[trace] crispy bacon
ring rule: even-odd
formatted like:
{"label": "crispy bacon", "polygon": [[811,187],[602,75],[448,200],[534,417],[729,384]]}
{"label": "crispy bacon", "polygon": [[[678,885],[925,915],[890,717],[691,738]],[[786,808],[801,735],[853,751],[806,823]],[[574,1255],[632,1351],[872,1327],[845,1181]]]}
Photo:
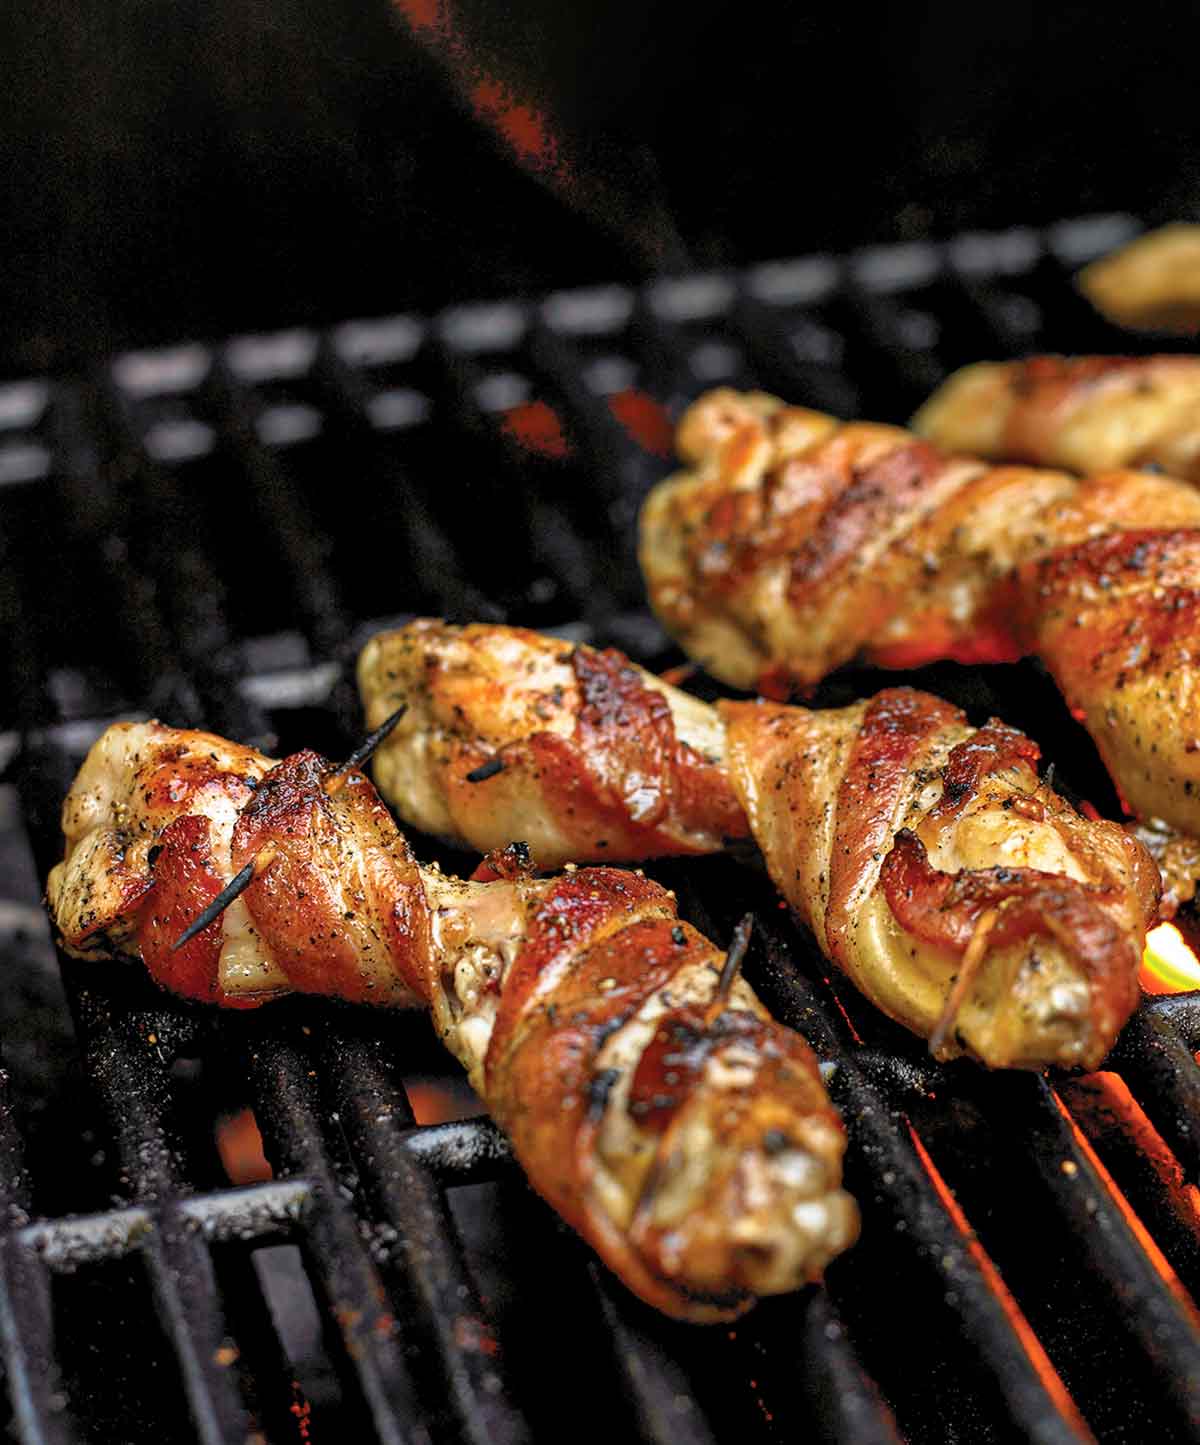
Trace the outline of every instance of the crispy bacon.
{"label": "crispy bacon", "polygon": [[[648,903],[660,912],[670,903],[664,889],[644,878],[621,870],[596,868],[581,874],[568,874],[557,880],[528,915],[524,943],[508,975],[489,1046],[486,1065],[490,1072],[507,1049],[514,1031],[537,995],[553,991],[561,974],[581,952],[602,958],[608,955],[598,950],[604,932],[623,916],[633,916]],[[623,938],[622,949],[631,941]],[[606,1010],[620,1003],[618,998]]]}
{"label": "crispy bacon", "polygon": [[665,1132],[695,1086],[713,1052],[737,1039],[753,1050],[765,1050],[772,1046],[768,1031],[759,1020],[743,1012],[721,1013],[715,1021],[709,1019],[706,1011],[690,1009],[665,1014],[638,1065],[631,1084],[628,1105],[629,1112],[646,1129],[659,1135]]}
{"label": "crispy bacon", "polygon": [[[488,882],[464,882],[418,866],[367,778],[307,751],[277,763],[204,734],[177,732],[152,723],[111,729],[90,753],[63,811],[69,847],[48,888],[55,917],[72,921],[94,911],[90,957],[139,954],[162,986],[196,1000],[249,1007],[289,988],[376,1003],[426,1002],[442,1035],[503,1127],[533,1184],[641,1297],[676,1317],[696,1321],[732,1319],[762,1295],[793,1289],[812,1278],[856,1236],[857,1210],[840,1187],[844,1134],[804,1040],[771,1021],[741,979],[722,993],[723,953],[676,917],[673,894],[637,874],[601,867],[538,880],[520,849],[491,857]],[[677,1084],[672,1123],[644,1120],[630,1105],[630,1089],[662,1016],[682,1010],[698,1017],[700,1059]],[[175,940],[248,860],[266,860],[242,896],[180,949]],[[589,700],[596,717],[619,727],[625,704],[619,691]],[[119,851],[123,872],[116,887],[107,877]]]}
{"label": "crispy bacon", "polygon": [[978,791],[983,779],[991,773],[1022,764],[1034,769],[1040,757],[1039,746],[1019,731],[994,718],[972,736],[953,748],[947,759],[943,774],[943,793],[939,802],[929,815],[930,824],[937,826],[954,819]]}
{"label": "crispy bacon", "polygon": [[[844,1237],[854,1222],[824,1182],[824,1168],[809,1168],[830,1144],[830,1114],[817,1106],[819,1079],[812,1056],[798,1037],[770,1022],[739,983],[731,1006],[709,1021],[715,951],[696,931],[674,922],[667,894],[653,883],[622,891],[606,870],[581,871],[557,884],[536,913],[527,952],[513,966],[523,1007],[504,998],[488,1058],[489,1104],[521,1153],[535,1154],[543,1163],[537,1186],[602,1252],[637,1293],[667,1311],[696,1319],[720,1319],[740,1312],[763,1270],[796,1276],[810,1248],[806,1233]],[[691,1045],[688,1066],[673,1072],[671,1104],[652,1115],[642,1107],[647,1079],[661,1064],[659,1037],[679,1019],[686,1020]],[[773,1171],[800,1181],[814,1208],[794,1207],[786,1230],[771,1202]],[[638,1162],[623,1233],[599,1202],[635,1157]],[[632,920],[622,932],[602,936],[606,892]],[[637,1151],[613,1147],[621,1139],[641,1140]],[[573,938],[578,952],[568,968],[563,953]],[[698,1187],[705,1206],[685,1202]],[[696,1138],[706,1140],[702,1159],[696,1157]],[[688,1169],[700,1175],[688,1186]]]}
{"label": "crispy bacon", "polygon": [[246,904],[271,943],[275,958],[293,987],[305,992],[333,993],[356,1002],[396,1001],[429,995],[422,969],[430,951],[428,909],[416,862],[369,781],[361,773],[352,773],[333,796],[324,786],[334,767],[318,754],[306,750],[284,760],[268,773],[237,819],[232,839],[232,866],[236,871],[255,858],[268,842],[274,846],[274,862],[246,889]]}
{"label": "crispy bacon", "polygon": [[788,557],[790,571],[788,597],[793,604],[812,596],[815,590],[828,582],[848,563],[855,560],[869,539],[912,510],[929,490],[934,480],[952,464],[948,458],[923,441],[913,440],[880,457],[872,457],[858,468],[847,468],[843,484],[816,515],[815,524],[805,530],[795,529]]}
{"label": "crispy bacon", "polygon": [[169,991],[205,1002],[230,1003],[221,990],[218,971],[223,927],[218,918],[177,952],[173,946],[189,923],[217,896],[224,883],[213,861],[208,817],[189,813],[165,827],[157,842],[158,853],[150,880],[139,938],[143,960],[154,979]]}
{"label": "crispy bacon", "polygon": [[[1036,777],[1037,748],[1003,723],[973,731],[958,710],[924,695],[897,688],[870,702],[823,713],[768,704],[723,703],[731,770],[773,880],[831,956],[872,1003],[928,1040],[939,1058],[966,1051],[993,1067],[1099,1064],[1133,1005],[1140,952],[1158,901],[1157,876],[1146,851],[1114,823],[1083,818]],[[1033,895],[1022,884],[1033,877],[1042,881]],[[1099,962],[1089,956],[1099,942],[1105,946]]]}
{"label": "crispy bacon", "polygon": [[825,914],[825,931],[831,956],[844,963],[848,945],[847,935],[854,923],[853,905],[892,838],[901,799],[909,789],[915,761],[932,738],[950,724],[965,721],[957,710],[931,695],[906,688],[888,690],[877,695],[867,706],[837,793],[833,840],[829,862],[829,888]]}

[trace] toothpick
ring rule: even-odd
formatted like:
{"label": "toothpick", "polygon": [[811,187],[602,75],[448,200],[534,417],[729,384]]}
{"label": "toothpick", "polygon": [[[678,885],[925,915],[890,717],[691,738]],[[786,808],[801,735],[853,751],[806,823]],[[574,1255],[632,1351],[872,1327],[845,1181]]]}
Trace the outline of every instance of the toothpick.
{"label": "toothpick", "polygon": [[402,703],[348,758],[325,779],[323,786],[327,795],[331,797],[341,790],[351,773],[361,767],[387,738],[408,710],[408,703]]}
{"label": "toothpick", "polygon": [[755,921],[754,914],[750,911],[744,915],[735,928],[716,989],[705,1015],[706,1025],[711,1023],[723,1010],[746,955]]}
{"label": "toothpick", "polygon": [[275,859],[278,850],[274,842],[268,842],[230,881],[187,927],[172,946],[171,952],[177,951],[199,934],[223,912]]}
{"label": "toothpick", "polygon": [[971,937],[964,952],[958,973],[948,995],[941,1015],[929,1038],[929,1052],[934,1058],[938,1058],[973,981],[984,958],[989,936],[999,917],[1000,909],[995,907],[983,911],[974,926]]}

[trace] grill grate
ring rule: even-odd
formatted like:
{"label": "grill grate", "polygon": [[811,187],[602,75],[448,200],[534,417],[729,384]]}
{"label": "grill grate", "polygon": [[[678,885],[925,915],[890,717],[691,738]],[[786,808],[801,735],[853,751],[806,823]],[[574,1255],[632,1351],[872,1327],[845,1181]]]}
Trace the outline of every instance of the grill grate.
{"label": "grill grate", "polygon": [[[746,969],[771,1009],[813,1041],[849,1127],[848,1183],[864,1207],[864,1238],[817,1290],[765,1303],[733,1329],[699,1330],[662,1320],[628,1297],[526,1189],[496,1128],[481,1117],[418,1125],[416,1078],[454,1079],[425,1022],[300,1000],[222,1019],[165,999],[139,978],[63,960],[61,993],[36,907],[37,885],[58,850],[57,807],[89,742],[112,717],[150,712],[282,752],[308,745],[342,756],[360,730],[346,666],[366,634],[416,612],[520,622],[623,647],[651,667],[676,660],[643,606],[630,537],[637,500],[664,468],[665,417],[711,383],[764,386],[817,407],[901,421],[953,365],[1037,349],[1137,350],[1142,340],[1108,331],[1069,287],[1070,270],[1139,229],[1123,216],[828,257],[499,304],[124,356],[98,375],[0,387],[0,605],[3,639],[0,950],[12,986],[0,1012],[8,1072],[0,1099],[0,1334],[11,1437],[28,1445],[150,1440],[403,1442],[556,1440],[580,1415],[617,1438],[704,1445],[719,1440],[947,1441],[1200,1439],[1200,1330],[1189,1292],[1200,1286],[1200,1003],[1194,995],[1146,1001],[1102,1074],[1085,1079],[1000,1076],[927,1062],[912,1040],[845,994],[757,876],[724,859],[658,868],[693,921],[719,939],[748,906],[763,920]],[[982,670],[940,665],[913,676],[979,715],[995,710],[1038,737],[1069,787],[1107,807],[1114,801],[1093,752],[1036,666]],[[231,1187],[214,1149],[214,1121],[247,1106],[260,1127],[275,1178]],[[881,675],[851,668],[823,685],[818,701],[835,704],[881,684]],[[460,866],[454,855],[418,838],[418,853]]]}

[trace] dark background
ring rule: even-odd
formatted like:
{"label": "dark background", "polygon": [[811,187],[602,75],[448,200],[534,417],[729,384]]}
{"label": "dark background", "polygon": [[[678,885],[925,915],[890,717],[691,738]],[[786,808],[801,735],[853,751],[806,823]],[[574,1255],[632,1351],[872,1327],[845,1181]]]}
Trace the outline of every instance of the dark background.
{"label": "dark background", "polygon": [[[411,308],[702,264],[737,263],[824,248],[1127,208],[1155,220],[1196,213],[1199,194],[1195,77],[1200,29],[1194,9],[1151,0],[1110,19],[1094,6],[895,6],[882,18],[851,4],[769,7],[702,0],[654,5],[644,0],[402,0],[403,11],[376,0],[45,0],[0,20],[6,76],[0,123],[0,371],[11,374],[80,365],[113,347]],[[497,114],[514,106],[556,142],[551,161],[505,140]]]}

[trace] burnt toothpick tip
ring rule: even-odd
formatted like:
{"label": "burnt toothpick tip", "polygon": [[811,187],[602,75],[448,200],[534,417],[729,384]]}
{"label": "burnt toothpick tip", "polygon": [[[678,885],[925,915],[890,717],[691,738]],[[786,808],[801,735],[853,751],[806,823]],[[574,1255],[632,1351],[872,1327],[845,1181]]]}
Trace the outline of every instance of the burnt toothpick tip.
{"label": "burnt toothpick tip", "polygon": [[465,774],[465,780],[469,783],[476,783],[484,781],[504,771],[506,762],[496,755]]}
{"label": "burnt toothpick tip", "polygon": [[725,1002],[739,973],[747,951],[755,922],[755,916],[751,911],[744,915],[735,928],[713,999],[714,1004]]}
{"label": "burnt toothpick tip", "polygon": [[246,890],[250,883],[273,862],[277,851],[274,844],[268,842],[230,881],[192,921],[171,947],[171,952],[178,951],[200,933]]}
{"label": "burnt toothpick tip", "polygon": [[345,761],[334,770],[326,780],[324,785],[326,793],[332,796],[341,789],[350,773],[362,767],[387,738],[408,711],[408,705],[405,701],[383,721]]}

